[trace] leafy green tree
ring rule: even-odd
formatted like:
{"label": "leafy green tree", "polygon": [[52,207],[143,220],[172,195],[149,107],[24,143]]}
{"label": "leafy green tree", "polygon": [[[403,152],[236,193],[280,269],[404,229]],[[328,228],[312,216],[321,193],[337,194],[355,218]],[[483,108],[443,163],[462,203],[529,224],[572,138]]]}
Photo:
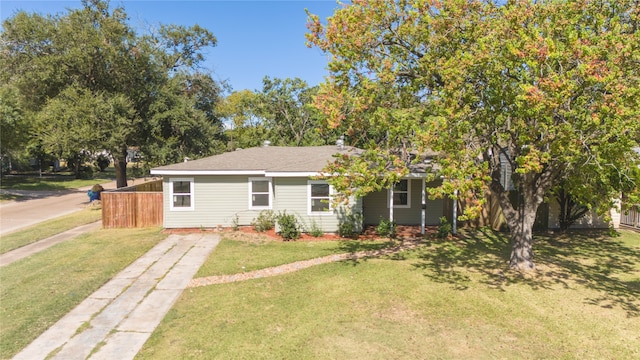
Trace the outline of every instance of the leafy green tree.
{"label": "leafy green tree", "polygon": [[[323,24],[317,16],[310,15],[308,41],[331,55],[330,78],[319,89],[316,105],[328,118],[332,126],[346,129],[348,142],[361,142],[367,150],[362,158],[338,161],[331,170],[340,175],[333,182],[337,189],[363,191],[374,189],[406,173],[413,154],[434,151],[439,155],[434,159],[446,181],[431,195],[453,197],[456,189],[460,197],[475,199],[476,206],[468,208],[465,216],[474,216],[481,206],[487,189],[497,194],[509,227],[512,243],[510,267],[525,270],[534,268],[532,229],[538,207],[556,184],[565,180],[569,191],[579,203],[589,204],[604,214],[622,190],[637,191],[638,179],[633,173],[640,161],[633,149],[640,140],[640,52],[639,9],[636,1],[583,0],[579,1],[548,0],[538,1],[515,0],[500,4],[489,1],[375,1],[354,1],[338,10]],[[501,182],[501,168],[511,168],[510,175],[522,201],[511,203],[508,191]]]}
{"label": "leafy green tree", "polygon": [[[197,158],[224,151],[224,138],[222,124],[215,110],[219,94],[218,88],[214,87],[215,83],[208,75],[200,74],[191,75],[187,74],[180,74],[172,78],[161,88],[149,110],[149,139],[142,148],[143,153],[147,154],[147,161],[151,164],[164,164],[182,161],[186,158]],[[206,86],[199,86],[204,81]]]}
{"label": "leafy green tree", "polygon": [[[110,94],[103,92],[94,92],[85,88],[72,86],[66,88],[54,98],[50,99],[38,114],[38,120],[39,138],[44,146],[54,154],[62,158],[83,160],[82,154],[95,153],[106,149],[112,154],[121,154],[126,157],[126,144],[132,143],[137,129],[140,125],[141,119],[137,116],[131,99],[122,94]],[[80,175],[81,161],[74,161],[76,177]],[[116,162],[121,159],[116,155]]]}
{"label": "leafy green tree", "polygon": [[[44,16],[20,12],[4,22],[1,37],[0,65],[5,69],[0,76],[1,83],[10,84],[18,89],[23,110],[34,113],[45,131],[34,133],[41,144],[51,152],[71,154],[89,150],[107,150],[114,159],[118,187],[127,186],[126,159],[127,149],[132,146],[141,147],[152,141],[157,143],[145,147],[149,150],[168,153],[177,141],[189,147],[189,140],[174,137],[187,136],[188,132],[168,132],[150,127],[163,124],[151,119],[158,116],[158,102],[166,102],[166,95],[172,93],[181,74],[197,68],[204,58],[203,49],[216,45],[216,38],[208,31],[198,26],[162,25],[156,33],[138,36],[128,24],[128,18],[122,6],[110,9],[108,0],[82,0],[83,7],[62,15]],[[191,74],[190,94],[182,94],[186,98],[178,102],[187,103],[192,107],[179,106],[173,113],[176,117],[183,118],[195,112],[197,117],[206,119],[213,125],[212,108],[220,88],[209,77]],[[184,152],[197,153],[204,147],[194,141],[195,149],[182,148]],[[159,155],[149,154],[151,158],[164,158]],[[81,108],[94,104],[93,110]],[[63,110],[68,106],[71,110],[67,115]]]}
{"label": "leafy green tree", "polygon": [[317,87],[309,87],[304,80],[297,78],[292,79],[288,78],[284,79],[264,77],[263,82],[263,90],[256,92],[247,90],[231,93],[220,106],[220,110],[229,121],[231,128],[229,133],[233,138],[233,147],[245,147],[258,146],[265,140],[269,140],[273,145],[288,146],[302,146],[321,145],[333,141],[337,137],[338,129],[331,129],[327,127],[321,114],[313,105],[313,100],[317,92]]}
{"label": "leafy green tree", "polygon": [[29,127],[24,114],[19,104],[19,97],[16,89],[9,86],[2,86],[0,89],[0,157],[10,157],[15,153],[24,149],[28,139]]}
{"label": "leafy green tree", "polygon": [[268,138],[267,129],[263,123],[263,119],[258,116],[259,95],[252,91],[248,90],[237,91],[232,93],[219,103],[217,110],[223,118],[227,120],[228,129],[227,132],[229,140],[228,150],[232,151],[238,148],[245,148],[259,146],[264,140]]}
{"label": "leafy green tree", "polygon": [[312,105],[313,98],[318,89],[314,87],[310,88],[304,80],[298,78],[290,79],[284,79],[264,77],[263,82],[263,89],[258,95],[259,106],[258,111],[263,120],[264,124],[269,130],[270,140],[276,145],[304,146],[326,144],[322,131],[326,128],[321,125],[319,115]]}

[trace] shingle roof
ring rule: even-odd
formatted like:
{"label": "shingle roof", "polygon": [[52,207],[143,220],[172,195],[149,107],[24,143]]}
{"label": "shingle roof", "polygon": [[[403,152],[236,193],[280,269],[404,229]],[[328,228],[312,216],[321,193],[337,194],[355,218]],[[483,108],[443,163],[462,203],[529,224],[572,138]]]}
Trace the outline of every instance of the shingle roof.
{"label": "shingle roof", "polygon": [[152,173],[161,174],[165,171],[195,172],[206,171],[239,171],[298,172],[313,172],[318,173],[330,162],[334,160],[333,154],[356,154],[360,150],[350,147],[345,147],[341,149],[334,145],[327,146],[291,147],[270,146],[242,149],[191,161],[159,167],[152,169]]}

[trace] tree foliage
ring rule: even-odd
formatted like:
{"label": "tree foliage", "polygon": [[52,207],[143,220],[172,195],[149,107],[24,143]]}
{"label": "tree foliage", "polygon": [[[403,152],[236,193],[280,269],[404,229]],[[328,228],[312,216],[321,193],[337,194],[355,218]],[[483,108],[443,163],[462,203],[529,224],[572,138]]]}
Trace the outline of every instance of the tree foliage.
{"label": "tree foliage", "polygon": [[304,80],[298,78],[290,79],[283,79],[264,77],[262,92],[258,93],[258,112],[269,130],[270,140],[278,145],[306,146],[324,144],[326,140],[322,139],[322,127],[316,110],[312,105],[312,100],[317,90],[314,86],[310,88]]}
{"label": "tree foliage", "polygon": [[335,139],[337,131],[327,127],[323,117],[313,105],[313,100],[317,91],[317,87],[309,87],[305,81],[299,78],[285,79],[264,77],[263,82],[263,87],[261,91],[255,91],[245,90],[232,93],[220,106],[220,111],[228,119],[231,126],[230,133],[233,144],[232,148],[258,146],[265,140],[269,140],[273,145],[286,146],[303,146],[322,145]]}
{"label": "tree foliage", "polygon": [[19,104],[19,97],[16,89],[6,85],[0,87],[0,157],[10,156],[15,152],[19,151],[28,137],[29,127],[25,117],[24,113]]}
{"label": "tree foliage", "polygon": [[[213,112],[223,88],[206,74],[197,70],[204,59],[203,50],[216,44],[216,38],[207,30],[198,26],[162,25],[156,33],[137,35],[130,25],[124,7],[110,8],[108,0],[82,0],[83,7],[63,14],[45,16],[20,12],[4,22],[1,37],[0,63],[5,70],[0,77],[1,82],[16,88],[20,97],[20,106],[24,113],[29,114],[28,122],[34,124],[34,140],[56,156],[73,157],[75,153],[108,151],[114,159],[118,186],[126,186],[126,154],[129,147],[144,148],[150,160],[169,161],[189,155],[210,154],[216,146],[210,143],[222,135],[219,120]],[[169,110],[162,105],[175,106]]]}
{"label": "tree foliage", "polygon": [[[612,198],[619,197],[621,191],[637,191],[638,154],[633,151],[640,139],[640,34],[638,30],[640,11],[636,1],[581,0],[509,1],[502,5],[490,1],[354,1],[338,10],[323,24],[317,16],[310,14],[308,41],[333,56],[329,66],[331,77],[320,88],[315,105],[330,119],[331,126],[345,129],[349,142],[365,144],[368,156],[345,163],[338,162],[334,167],[346,169],[335,182],[337,187],[360,188],[387,181],[406,173],[408,164],[427,150],[438,152],[435,161],[446,181],[432,192],[433,196],[453,196],[456,189],[462,197],[474,199],[477,206],[467,208],[466,216],[471,216],[482,205],[485,191],[490,190],[498,195],[512,238],[511,267],[522,269],[533,268],[532,229],[537,209],[554,185],[564,180],[577,202],[591,205],[602,213],[610,208]],[[500,180],[504,160],[510,165],[511,176],[522,201],[512,204]],[[380,178],[363,177],[361,172],[369,167],[384,175]]]}

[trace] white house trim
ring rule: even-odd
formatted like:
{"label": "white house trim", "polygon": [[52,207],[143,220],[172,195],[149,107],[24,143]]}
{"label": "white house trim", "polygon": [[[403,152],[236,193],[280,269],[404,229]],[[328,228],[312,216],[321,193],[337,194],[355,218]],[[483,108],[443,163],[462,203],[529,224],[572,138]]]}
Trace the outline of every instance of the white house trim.
{"label": "white house trim", "polygon": [[151,175],[187,175],[191,176],[198,175],[265,175],[266,172],[263,170],[245,170],[241,171],[235,170],[176,170],[170,170],[152,169],[150,172]]}
{"label": "white house trim", "polygon": [[387,193],[388,199],[388,206],[394,208],[398,209],[399,208],[411,208],[411,179],[404,178],[400,180],[403,181],[407,181],[407,203],[408,204],[404,205],[395,204],[393,200],[394,194],[394,193],[399,192],[393,189],[393,184],[390,189],[389,189]]}
{"label": "white house trim", "polygon": [[323,174],[316,172],[274,172],[266,171],[264,176],[275,177],[315,177],[320,176]]}
{"label": "white house trim", "polygon": [[[271,177],[249,177],[248,180],[248,208],[251,210],[269,210],[273,208],[273,183]],[[268,206],[253,206],[253,195],[254,194],[252,186],[254,181],[268,181]],[[264,194],[263,192],[258,194]]]}
{"label": "white house trim", "polygon": [[[194,182],[194,178],[190,177],[191,178],[169,178],[169,191],[170,197],[169,199],[170,211],[193,211],[195,208],[195,199]],[[188,193],[180,193],[174,194],[174,189],[173,182],[189,182],[189,195],[190,206],[186,207],[182,206],[174,207],[174,196],[186,196]]]}
{"label": "white house trim", "polygon": [[[307,180],[307,215],[330,216],[334,215],[334,210],[332,204],[331,199],[334,193],[333,186],[330,185],[324,180]],[[316,212],[312,211],[312,184],[324,184],[329,185],[329,210],[328,211]]]}

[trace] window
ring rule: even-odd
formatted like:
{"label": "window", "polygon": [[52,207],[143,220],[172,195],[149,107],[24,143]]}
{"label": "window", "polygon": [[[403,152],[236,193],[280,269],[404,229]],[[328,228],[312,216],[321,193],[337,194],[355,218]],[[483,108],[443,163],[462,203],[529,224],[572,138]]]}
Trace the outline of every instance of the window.
{"label": "window", "polygon": [[271,200],[272,196],[271,187],[271,178],[249,178],[249,209],[271,209]]}
{"label": "window", "polygon": [[170,186],[170,195],[171,201],[170,206],[170,210],[174,210],[178,211],[185,210],[194,210],[194,183],[193,178],[169,178]]}
{"label": "window", "polygon": [[[411,204],[410,203],[410,180],[406,179],[402,179],[393,186],[393,204],[394,208],[410,208]],[[387,206],[389,206],[389,202],[387,202]]]}
{"label": "window", "polygon": [[308,183],[308,215],[319,214],[332,214],[331,199],[331,194],[332,190],[330,186],[326,181],[322,181],[310,180]]}

